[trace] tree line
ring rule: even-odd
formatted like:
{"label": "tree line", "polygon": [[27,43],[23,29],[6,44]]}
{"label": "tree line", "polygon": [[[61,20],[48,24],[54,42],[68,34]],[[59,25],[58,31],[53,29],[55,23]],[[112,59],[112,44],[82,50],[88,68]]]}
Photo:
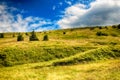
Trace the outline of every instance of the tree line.
{"label": "tree line", "polygon": [[[39,41],[38,37],[36,35],[35,31],[33,30],[30,35],[29,37],[29,41]],[[24,41],[24,38],[22,34],[20,33],[18,33],[17,37],[17,41]],[[48,40],[48,35],[46,34],[45,36],[44,34],[43,41],[48,41],[49,39]],[[0,33],[0,38],[4,38],[4,33]],[[15,37],[15,34],[13,34],[13,37]],[[28,35],[28,33],[25,34]]]}

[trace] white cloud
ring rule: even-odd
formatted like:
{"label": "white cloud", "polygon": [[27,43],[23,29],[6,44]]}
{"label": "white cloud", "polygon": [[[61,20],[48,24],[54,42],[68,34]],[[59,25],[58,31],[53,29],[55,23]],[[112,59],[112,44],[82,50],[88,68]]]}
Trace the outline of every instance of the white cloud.
{"label": "white cloud", "polygon": [[[12,7],[10,8],[5,5],[0,5],[0,32],[21,32],[30,31],[39,27],[42,27],[44,25],[52,24],[52,22],[48,20],[43,19],[38,17],[29,16],[25,18],[22,18],[24,17],[20,14],[14,15],[7,10],[9,9],[11,11],[16,11],[17,9]],[[42,28],[41,29],[42,31]]]}
{"label": "white cloud", "polygon": [[106,25],[119,24],[120,22],[120,13],[119,15],[120,11],[120,0],[97,0],[95,1],[90,4],[90,8],[87,8],[87,5],[85,5],[78,3],[67,8],[66,9],[64,13],[64,17],[58,21],[58,25],[59,24],[61,28],[69,28],[73,27],[88,26],[104,25]]}
{"label": "white cloud", "polygon": [[53,6],[53,10],[57,9],[56,8],[56,6]]}
{"label": "white cloud", "polygon": [[65,0],[65,3],[69,4],[67,5],[72,5],[72,2],[70,1]]}

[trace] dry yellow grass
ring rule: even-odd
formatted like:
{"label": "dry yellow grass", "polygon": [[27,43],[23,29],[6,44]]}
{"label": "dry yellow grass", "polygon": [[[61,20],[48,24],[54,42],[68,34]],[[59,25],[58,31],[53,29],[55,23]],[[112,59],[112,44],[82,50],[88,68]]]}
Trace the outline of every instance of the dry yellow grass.
{"label": "dry yellow grass", "polygon": [[55,67],[51,66],[52,67],[34,68],[37,66],[43,63],[28,64],[22,65],[21,65],[13,67],[1,68],[0,71],[0,80],[120,80],[120,60],[118,59],[116,60],[109,60],[104,62],[104,61],[94,63],[84,64],[75,65],[67,66],[59,66]]}

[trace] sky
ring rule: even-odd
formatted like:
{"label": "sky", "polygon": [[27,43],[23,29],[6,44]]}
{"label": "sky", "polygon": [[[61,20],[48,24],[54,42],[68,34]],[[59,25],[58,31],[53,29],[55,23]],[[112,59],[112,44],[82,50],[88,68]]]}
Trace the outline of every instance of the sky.
{"label": "sky", "polygon": [[28,32],[33,30],[34,29],[36,31],[40,31],[53,30],[60,29],[75,28],[79,27],[96,26],[102,26],[109,25],[120,24],[120,4],[120,0],[0,0],[0,32]]}

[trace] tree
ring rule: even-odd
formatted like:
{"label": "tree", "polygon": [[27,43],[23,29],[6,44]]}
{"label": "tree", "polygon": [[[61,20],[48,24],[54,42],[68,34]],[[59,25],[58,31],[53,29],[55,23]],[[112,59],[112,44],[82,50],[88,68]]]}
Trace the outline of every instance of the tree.
{"label": "tree", "polygon": [[119,30],[120,28],[120,24],[116,27],[118,27]]}
{"label": "tree", "polygon": [[44,41],[48,41],[49,39],[48,40],[48,35],[44,35],[43,40]]}
{"label": "tree", "polygon": [[23,38],[22,34],[19,33],[17,37],[17,41],[23,41],[24,40],[24,36]]}
{"label": "tree", "polygon": [[29,35],[26,31],[25,35],[28,36]]}
{"label": "tree", "polygon": [[31,41],[38,41],[39,40],[36,35],[34,29],[31,33],[31,35],[29,39]]}
{"label": "tree", "polygon": [[4,38],[4,33],[0,33],[0,38]]}

